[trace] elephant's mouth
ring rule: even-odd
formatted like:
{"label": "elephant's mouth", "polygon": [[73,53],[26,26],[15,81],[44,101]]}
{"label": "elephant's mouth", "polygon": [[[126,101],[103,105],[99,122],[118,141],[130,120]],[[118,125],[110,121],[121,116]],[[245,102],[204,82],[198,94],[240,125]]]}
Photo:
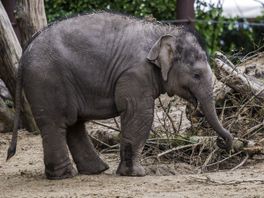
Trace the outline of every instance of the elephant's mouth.
{"label": "elephant's mouth", "polygon": [[198,101],[194,94],[192,93],[190,89],[188,89],[189,95],[191,97],[188,97],[187,101],[191,103],[192,105],[193,103],[193,105],[195,108],[195,110],[198,106]]}

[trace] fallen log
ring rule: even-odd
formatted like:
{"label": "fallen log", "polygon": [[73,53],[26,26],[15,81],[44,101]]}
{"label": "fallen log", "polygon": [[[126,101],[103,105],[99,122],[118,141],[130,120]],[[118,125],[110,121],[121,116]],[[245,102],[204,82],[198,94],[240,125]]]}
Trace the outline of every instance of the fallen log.
{"label": "fallen log", "polygon": [[222,53],[218,52],[217,51],[215,60],[216,66],[216,71],[215,73],[218,80],[227,85],[231,88],[243,95],[252,95],[263,101],[264,101],[264,83],[253,76],[250,76],[244,73],[240,68],[233,65]]}

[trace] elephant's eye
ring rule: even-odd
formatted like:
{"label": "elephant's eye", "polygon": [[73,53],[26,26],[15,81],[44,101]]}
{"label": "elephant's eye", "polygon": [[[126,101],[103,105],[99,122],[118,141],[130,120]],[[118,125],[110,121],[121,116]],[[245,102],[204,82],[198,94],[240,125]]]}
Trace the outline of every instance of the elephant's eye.
{"label": "elephant's eye", "polygon": [[193,77],[194,79],[199,80],[200,79],[200,75],[198,74],[194,74]]}

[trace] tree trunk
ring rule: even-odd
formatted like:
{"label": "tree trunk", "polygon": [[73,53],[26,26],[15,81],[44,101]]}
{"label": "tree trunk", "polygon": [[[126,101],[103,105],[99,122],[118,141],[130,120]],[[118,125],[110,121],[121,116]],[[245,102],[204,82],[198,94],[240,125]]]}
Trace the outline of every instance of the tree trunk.
{"label": "tree trunk", "polygon": [[16,5],[16,0],[1,0],[4,7],[8,15],[10,21],[12,25],[17,37],[20,43],[20,32],[18,27],[17,24],[14,12]]}
{"label": "tree trunk", "polygon": [[[6,12],[3,6],[1,0],[0,2],[0,55],[1,53],[0,60],[0,77],[4,82],[9,90],[12,97],[14,100],[15,96],[16,78],[15,78],[19,60],[22,54],[22,50],[11,24],[9,20]],[[22,102],[22,107],[26,122],[27,126],[25,127],[30,131],[37,131],[38,129],[33,118],[31,111],[30,112],[30,107],[26,101],[25,97],[23,95]]]}
{"label": "tree trunk", "polygon": [[21,45],[23,49],[25,46],[31,38],[33,34],[37,32],[47,25],[47,21],[44,6],[44,1],[42,0],[33,0],[35,1],[29,0],[17,0],[17,7],[16,18],[18,26],[20,30],[21,38]]}
{"label": "tree trunk", "polygon": [[22,50],[19,43],[17,38],[14,32],[11,24],[7,15],[1,2],[0,3],[0,51],[1,49],[0,54],[1,54],[0,59],[0,77],[5,83],[13,98],[15,98],[15,84],[16,86],[15,74],[18,67],[18,63],[22,53]]}

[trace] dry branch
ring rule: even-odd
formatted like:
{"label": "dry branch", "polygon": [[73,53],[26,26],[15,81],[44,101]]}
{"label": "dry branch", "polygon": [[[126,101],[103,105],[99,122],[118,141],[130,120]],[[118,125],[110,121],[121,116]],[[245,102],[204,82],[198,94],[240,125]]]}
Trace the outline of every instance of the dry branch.
{"label": "dry branch", "polygon": [[246,153],[246,156],[243,161],[233,168],[230,170],[233,171],[239,168],[245,164],[249,157],[249,154]]}
{"label": "dry branch", "polygon": [[158,159],[164,155],[165,155],[172,152],[187,148],[194,147],[200,145],[201,145],[201,143],[197,143],[195,144],[191,144],[178,146],[171,149],[170,149],[158,154],[157,157]]}
{"label": "dry branch", "polygon": [[264,83],[257,79],[251,76],[249,76],[245,74],[238,68],[233,65],[224,55],[219,52],[215,54],[217,55],[216,56],[215,60],[217,72],[215,72],[218,79],[219,80],[227,85],[236,91],[242,94],[243,95],[247,95],[252,94],[256,97],[264,101]]}

